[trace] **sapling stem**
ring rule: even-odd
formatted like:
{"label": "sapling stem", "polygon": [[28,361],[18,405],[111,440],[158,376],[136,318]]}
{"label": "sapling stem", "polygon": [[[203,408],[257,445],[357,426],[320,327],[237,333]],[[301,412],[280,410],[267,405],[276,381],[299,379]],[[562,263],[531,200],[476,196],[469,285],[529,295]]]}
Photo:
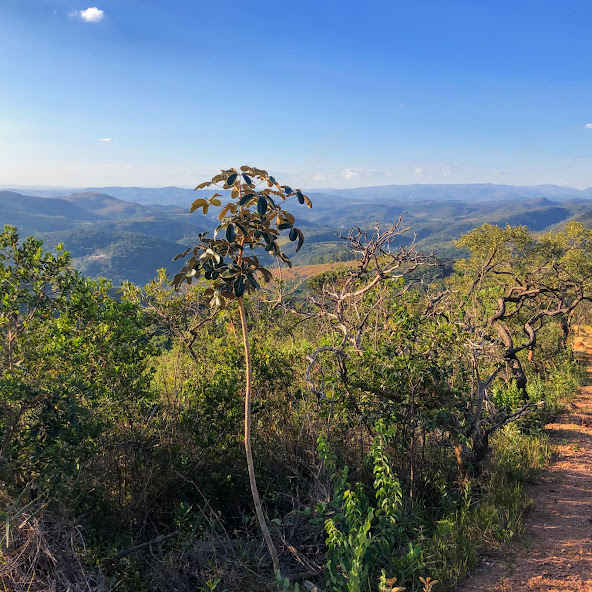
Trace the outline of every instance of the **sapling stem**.
{"label": "sapling stem", "polygon": [[238,304],[240,315],[245,359],[246,373],[244,438],[245,450],[251,491],[259,524],[265,541],[272,559],[273,566],[276,577],[280,572],[278,555],[268,528],[263,511],[258,491],[251,448],[251,408],[252,386],[252,371],[250,351],[249,336],[244,306],[243,298],[239,297]]}

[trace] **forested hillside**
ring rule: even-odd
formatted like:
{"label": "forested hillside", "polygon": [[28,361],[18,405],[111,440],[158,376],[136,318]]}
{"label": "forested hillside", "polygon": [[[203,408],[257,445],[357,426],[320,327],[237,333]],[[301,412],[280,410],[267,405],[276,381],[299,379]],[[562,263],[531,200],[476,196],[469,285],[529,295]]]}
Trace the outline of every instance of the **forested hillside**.
{"label": "forested hillside", "polygon": [[102,218],[112,220],[124,220],[132,218],[139,218],[153,216],[157,212],[139,204],[127,202],[102,193],[94,192],[85,192],[83,193],[74,193],[64,198],[69,202]]}
{"label": "forested hillside", "polygon": [[[551,229],[578,217],[586,224],[592,208],[592,195],[589,190],[550,186],[521,187],[501,185],[478,184],[474,185],[415,185],[315,191],[308,193],[315,207],[300,214],[300,224],[309,239],[298,255],[291,251],[295,265],[304,265],[337,262],[350,257],[339,235],[355,226],[371,226],[377,223],[389,223],[404,212],[423,249],[436,250],[444,257],[456,257],[458,252],[453,241],[469,230],[486,222],[501,225],[524,225],[536,232]],[[37,191],[38,197],[0,190],[0,223],[18,226],[22,234],[40,236],[50,247],[62,242],[73,255],[75,267],[92,277],[106,277],[119,284],[126,279],[140,283],[149,282],[156,267],[170,267],[165,255],[176,249],[171,243],[183,245],[197,241],[199,232],[214,230],[217,216],[211,214],[197,218],[189,214],[189,206],[197,198],[209,198],[213,192],[207,189],[195,191],[179,188],[104,187],[78,190],[69,194],[62,189]],[[124,248],[133,242],[137,245],[132,264]],[[95,233],[103,233],[110,241],[96,247]],[[125,233],[138,234],[135,242]]]}
{"label": "forested hillside", "polygon": [[[572,221],[563,230],[534,234],[525,227],[482,224],[465,232],[455,246],[463,255],[445,275],[438,257],[420,247],[404,218],[377,228],[346,229],[342,246],[357,263],[335,267],[311,279],[295,293],[289,283],[274,282],[260,252],[273,254],[287,264],[293,248],[306,245],[306,205],[316,206],[312,196],[279,184],[264,171],[246,168],[225,171],[212,181],[225,190],[223,197],[198,197],[192,207],[197,226],[204,215],[216,215],[218,231],[176,248],[181,257],[157,273],[154,259],[153,280],[142,286],[124,283],[120,289],[74,270],[72,256],[6,226],[0,237],[0,490],[4,522],[0,576],[6,590],[39,592],[48,590],[146,592],[320,590],[327,592],[450,591],[476,562],[481,548],[505,544],[518,532],[529,500],[524,487],[546,463],[551,455],[542,427],[579,388],[584,374],[570,351],[574,323],[587,319],[592,292],[592,231]],[[76,248],[78,253],[108,250],[115,238],[91,233]],[[130,234],[118,251],[127,253],[130,270],[146,248]],[[169,257],[169,246],[151,241]]]}

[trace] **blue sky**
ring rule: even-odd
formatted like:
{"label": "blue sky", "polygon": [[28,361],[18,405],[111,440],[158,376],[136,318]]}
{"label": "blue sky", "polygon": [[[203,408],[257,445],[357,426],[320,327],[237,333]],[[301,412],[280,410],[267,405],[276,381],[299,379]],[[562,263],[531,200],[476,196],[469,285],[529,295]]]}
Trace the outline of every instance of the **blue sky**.
{"label": "blue sky", "polygon": [[390,0],[212,1],[194,0],[85,0],[1,0],[0,5],[0,184],[80,186],[135,185],[147,186],[194,185],[223,168],[248,164],[271,170],[284,182],[305,187],[336,187],[404,183],[458,183],[487,182],[517,184],[551,183],[583,187],[592,186],[592,5],[589,0]]}

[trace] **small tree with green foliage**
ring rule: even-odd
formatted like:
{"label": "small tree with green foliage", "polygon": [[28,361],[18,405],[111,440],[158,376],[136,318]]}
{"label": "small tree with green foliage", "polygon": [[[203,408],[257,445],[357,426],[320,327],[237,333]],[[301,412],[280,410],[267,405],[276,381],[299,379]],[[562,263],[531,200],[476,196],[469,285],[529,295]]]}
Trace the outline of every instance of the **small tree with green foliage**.
{"label": "small tree with green foliage", "polygon": [[271,556],[275,573],[279,573],[279,560],[265,520],[258,492],[251,449],[251,418],[252,372],[248,329],[243,300],[244,295],[259,290],[258,276],[268,283],[273,275],[260,261],[255,252],[261,249],[291,267],[291,261],[283,251],[278,241],[282,231],[288,231],[289,240],[297,243],[296,252],[301,248],[304,238],[302,231],[295,227],[295,217],[283,207],[286,201],[295,200],[312,208],[311,200],[299,190],[280,184],[264,170],[243,165],[240,169],[226,169],[208,181],[197,186],[196,190],[214,187],[230,192],[230,200],[223,205],[221,199],[222,193],[214,193],[210,198],[199,198],[193,202],[190,212],[201,210],[205,216],[211,207],[221,207],[218,217],[221,222],[210,239],[205,232],[200,235],[200,243],[178,255],[175,259],[191,255],[180,272],[174,278],[172,283],[177,290],[186,282],[190,285],[193,281],[205,280],[210,284],[205,293],[211,299],[210,304],[217,309],[225,307],[228,302],[235,300],[239,309],[242,331],[246,372],[244,442],[251,489],[257,517]]}
{"label": "small tree with green foliage", "polygon": [[103,441],[104,433],[122,416],[122,407],[149,398],[149,373],[145,371],[145,360],[155,352],[146,337],[147,319],[137,304],[111,297],[112,285],[105,280],[89,280],[72,268],[69,254],[59,244],[53,253],[43,248],[43,243],[32,237],[21,239],[16,228],[7,225],[0,234],[0,478],[15,490],[34,483],[43,491],[71,495],[73,479],[80,485],[85,481],[77,478]]}
{"label": "small tree with green foliage", "polygon": [[[469,250],[469,256],[457,262],[455,274],[448,278],[446,289],[429,303],[427,312],[451,321],[460,337],[459,360],[469,354],[469,365],[473,367],[475,389],[469,404],[465,406],[464,439],[472,442],[472,461],[481,463],[489,448],[489,436],[508,423],[517,419],[534,408],[536,404],[529,400],[524,362],[531,360],[539,331],[556,318],[560,323],[565,348],[573,315],[582,304],[592,301],[592,231],[571,220],[563,232],[550,232],[534,238],[526,226],[506,227],[485,224],[464,234],[456,244]],[[488,393],[494,386],[494,380],[506,370],[506,388],[517,389],[518,395],[515,407],[496,409]]]}

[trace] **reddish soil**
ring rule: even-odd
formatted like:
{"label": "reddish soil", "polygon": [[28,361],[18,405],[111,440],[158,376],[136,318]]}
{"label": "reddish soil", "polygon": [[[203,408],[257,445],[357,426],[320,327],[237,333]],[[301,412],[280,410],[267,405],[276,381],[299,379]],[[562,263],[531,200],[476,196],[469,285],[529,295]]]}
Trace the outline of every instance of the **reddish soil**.
{"label": "reddish soil", "polygon": [[[464,592],[592,592],[592,385],[583,388],[571,405],[571,411],[546,427],[555,449],[553,461],[530,491],[533,501],[533,506],[527,517],[524,535],[507,548],[498,552],[492,552],[485,556],[476,570],[457,591]],[[591,349],[586,342],[574,344],[584,357],[590,358]]]}
{"label": "reddish soil", "polygon": [[[341,267],[352,267],[358,264],[358,260],[352,260],[343,262],[321,264],[297,266],[291,267],[293,268],[282,267],[281,272],[281,278],[286,281],[301,281],[322,273]],[[275,278],[280,278],[280,273],[276,267],[270,270]]]}

